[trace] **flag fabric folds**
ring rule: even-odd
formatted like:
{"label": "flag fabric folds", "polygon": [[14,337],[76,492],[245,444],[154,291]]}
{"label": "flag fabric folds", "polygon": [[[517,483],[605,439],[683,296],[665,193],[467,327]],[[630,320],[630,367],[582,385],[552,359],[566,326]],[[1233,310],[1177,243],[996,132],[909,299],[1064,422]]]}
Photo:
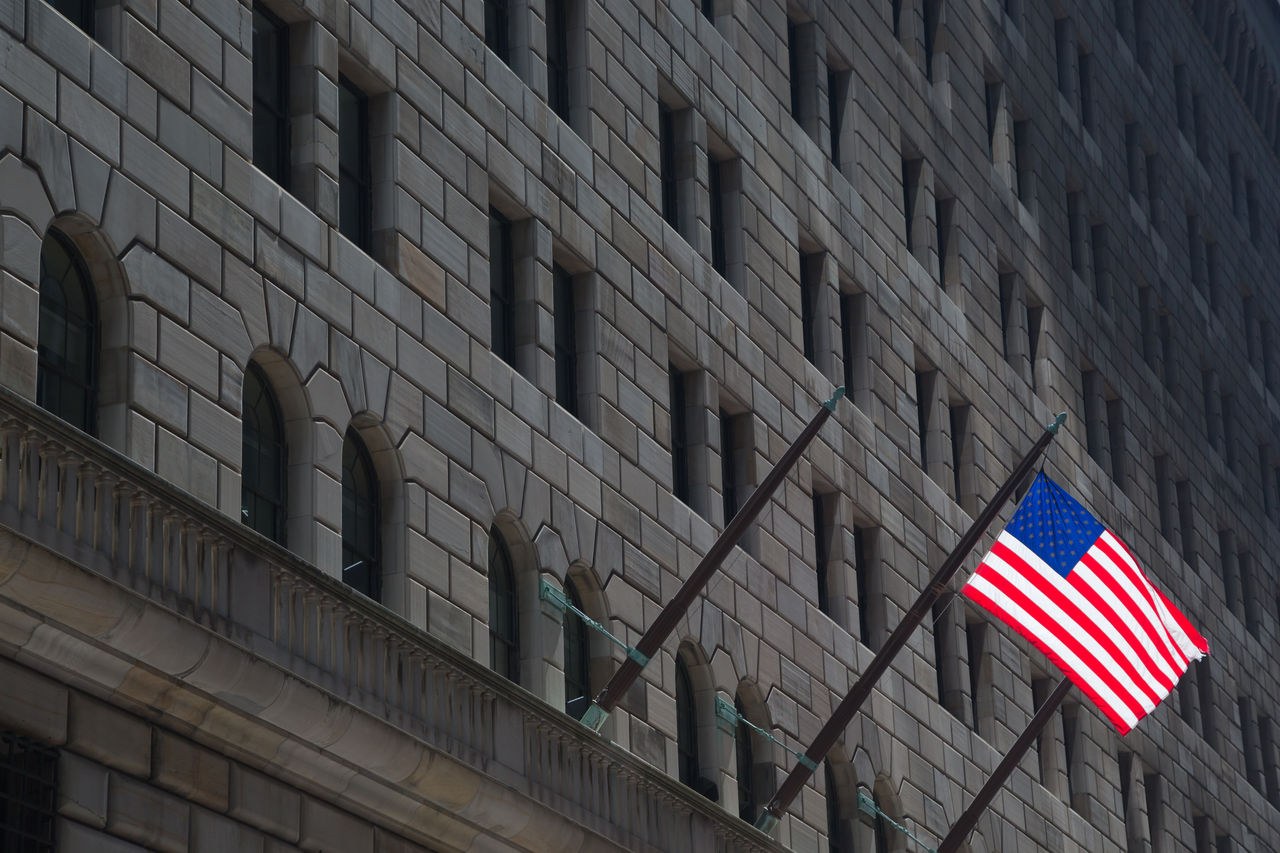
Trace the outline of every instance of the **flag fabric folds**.
{"label": "flag fabric folds", "polygon": [[1123,735],[1165,698],[1191,663],[1208,653],[1208,643],[1147,579],[1124,544],[1051,479],[1040,473],[1010,522],[964,588],[963,594],[1012,626],[1051,659],[1097,705]]}

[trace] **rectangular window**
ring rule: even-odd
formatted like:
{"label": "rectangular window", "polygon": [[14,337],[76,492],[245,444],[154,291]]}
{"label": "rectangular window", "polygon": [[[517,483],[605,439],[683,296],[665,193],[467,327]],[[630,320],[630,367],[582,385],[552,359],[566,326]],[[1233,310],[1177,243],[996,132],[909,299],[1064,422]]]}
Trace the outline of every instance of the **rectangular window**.
{"label": "rectangular window", "polygon": [[659,103],[659,132],[662,214],[665,221],[678,231],[680,218],[677,169],[676,162],[676,140],[673,111],[663,103]]}
{"label": "rectangular window", "polygon": [[1175,96],[1176,118],[1178,127],[1183,136],[1189,140],[1194,138],[1193,118],[1191,108],[1191,101],[1187,68],[1185,64],[1180,63],[1173,66],[1173,74]]}
{"label": "rectangular window", "polygon": [[864,645],[873,650],[879,651],[882,636],[880,612],[876,609],[881,600],[882,592],[873,555],[875,533],[874,529],[858,526],[853,529],[854,565],[858,612],[858,638]]}
{"label": "rectangular window", "polygon": [[489,221],[491,338],[491,350],[509,364],[515,366],[516,359],[515,328],[515,292],[512,223],[491,206]]}
{"label": "rectangular window", "polygon": [[937,429],[934,419],[934,391],[936,376],[936,371],[929,369],[917,369],[915,375],[917,416],[918,414],[919,454],[920,467],[927,472],[930,464],[929,441],[932,432]]}
{"label": "rectangular window", "polygon": [[1028,120],[1013,121],[1012,128],[1013,137],[1012,144],[1012,161],[1010,172],[1014,180],[1014,190],[1017,197],[1024,205],[1029,204],[1031,195],[1030,158],[1030,124]]}
{"label": "rectangular window", "polygon": [[54,849],[54,832],[58,787],[58,752],[21,735],[5,731],[0,733],[0,849],[36,853],[51,853]]}
{"label": "rectangular window", "polygon": [[925,73],[927,81],[934,81],[937,61],[937,49],[942,9],[942,0],[924,0],[923,7],[923,38]]}
{"label": "rectangular window", "polygon": [[715,18],[715,0],[701,0],[700,5],[701,12],[706,19],[714,24]]}
{"label": "rectangular window", "polygon": [[1211,674],[1211,664],[1207,661],[1201,661],[1196,665],[1200,672],[1197,681],[1201,729],[1201,735],[1211,748],[1217,749],[1219,742],[1218,737],[1219,733],[1216,723],[1217,716],[1213,693],[1213,684]]}
{"label": "rectangular window", "polygon": [[338,93],[339,123],[338,133],[339,159],[339,231],[356,245],[367,252],[371,250],[372,236],[372,189],[368,97],[345,76],[340,76]]}
{"label": "rectangular window", "polygon": [[909,252],[914,253],[923,241],[917,231],[916,217],[919,210],[922,190],[921,181],[924,162],[922,158],[904,158],[902,160],[902,182],[904,213],[904,239]]}
{"label": "rectangular window", "polygon": [[956,646],[956,629],[954,619],[949,610],[956,600],[955,593],[944,593],[932,607],[934,659],[940,705],[959,720],[964,718],[965,693],[959,683],[960,667]]}
{"label": "rectangular window", "polygon": [[1237,701],[1242,737],[1242,749],[1245,761],[1245,774],[1250,784],[1258,790],[1263,790],[1262,766],[1257,724],[1254,714],[1254,703],[1248,697],[1240,696]]}
{"label": "rectangular window", "polygon": [[1255,561],[1250,551],[1240,551],[1237,557],[1237,563],[1246,629],[1257,639],[1261,639],[1262,625],[1262,602],[1256,576]]}
{"label": "rectangular window", "polygon": [[1000,315],[1002,344],[1002,356],[1011,363],[1015,349],[1010,338],[1014,328],[1015,293],[1016,277],[1011,271],[999,274]]}
{"label": "rectangular window", "polygon": [[1085,221],[1083,207],[1083,197],[1081,191],[1068,191],[1066,197],[1068,221],[1068,230],[1071,267],[1074,273],[1080,276],[1084,275],[1086,267],[1086,260]]}
{"label": "rectangular window", "polygon": [[787,41],[789,68],[790,106],[791,115],[797,122],[801,121],[801,112],[802,108],[801,75],[798,32],[797,24],[788,18],[787,27]]}
{"label": "rectangular window", "polygon": [[1277,751],[1276,734],[1271,716],[1264,715],[1259,718],[1259,736],[1260,748],[1263,761],[1263,782],[1265,793],[1270,803],[1274,806],[1280,806],[1280,755]]}
{"label": "rectangular window", "polygon": [[289,28],[268,10],[256,4],[253,8],[253,163],[287,192],[290,188],[289,60]]}
{"label": "rectangular window", "polygon": [[735,418],[722,408],[719,411],[721,450],[722,495],[724,525],[727,526],[741,508],[742,488],[745,484],[741,474],[741,455],[736,440]]}
{"label": "rectangular window", "polygon": [[1111,309],[1110,290],[1108,240],[1108,231],[1105,223],[1095,223],[1090,228],[1090,246],[1092,253],[1092,270],[1095,298],[1104,309]]}
{"label": "rectangular window", "polygon": [[828,89],[829,125],[831,160],[838,170],[843,171],[845,153],[841,143],[844,132],[845,110],[848,99],[851,82],[851,71],[828,68]]}
{"label": "rectangular window", "polygon": [[550,108],[567,123],[570,119],[569,48],[569,27],[566,6],[572,0],[546,0],[546,39],[548,87],[548,99]]}
{"label": "rectangular window", "polygon": [[1161,203],[1161,176],[1159,156],[1156,152],[1145,152],[1145,186],[1147,194],[1147,205],[1150,222],[1153,229],[1160,230],[1163,225],[1163,207]]}
{"label": "rectangular window", "polygon": [[1228,171],[1229,185],[1232,213],[1239,218],[1244,213],[1243,194],[1243,179],[1241,171],[1240,153],[1231,149],[1228,153]]}
{"label": "rectangular window", "polygon": [[1036,376],[1036,369],[1039,350],[1039,346],[1044,313],[1044,306],[1028,297],[1027,304],[1027,318],[1028,352],[1031,368],[1031,384],[1034,391],[1037,387]]}
{"label": "rectangular window", "polygon": [[835,531],[835,521],[836,497],[834,493],[815,491],[812,496],[812,503],[815,545],[815,565],[817,580],[818,607],[821,612],[834,617],[832,605],[839,591],[833,582],[837,579],[832,577],[832,541]]}
{"label": "rectangular window", "polygon": [[1107,433],[1106,428],[1102,376],[1093,368],[1087,368],[1082,371],[1082,391],[1084,418],[1086,429],[1086,444],[1089,455],[1100,467],[1107,468],[1109,464],[1106,442]]}
{"label": "rectangular window", "polygon": [[1140,165],[1139,160],[1141,153],[1140,131],[1136,122],[1129,122],[1124,128],[1126,155],[1127,184],[1129,195],[1135,200],[1141,202],[1143,195],[1140,179]]}
{"label": "rectangular window", "polygon": [[1126,489],[1127,483],[1126,476],[1127,472],[1126,463],[1125,421],[1122,401],[1116,396],[1109,396],[1106,402],[1106,418],[1109,440],[1110,472],[1113,480],[1122,490]]}
{"label": "rectangular window", "polygon": [[570,273],[558,264],[553,264],[552,270],[554,303],[556,400],[569,413],[578,416],[578,340],[576,326],[576,306],[574,282]]}
{"label": "rectangular window", "polygon": [[811,363],[816,364],[817,358],[816,332],[818,305],[821,287],[820,275],[822,260],[822,253],[801,254],[800,265],[801,310],[803,355]]}
{"label": "rectangular window", "polygon": [[840,297],[840,322],[842,350],[844,386],[851,398],[866,387],[865,370],[865,310],[864,305],[865,295],[858,293],[842,293]]}
{"label": "rectangular window", "polygon": [[1154,464],[1159,520],[1162,537],[1172,544],[1177,536],[1177,511],[1170,459],[1167,454],[1157,453],[1154,457]]}
{"label": "rectangular window", "polygon": [[1175,490],[1181,535],[1182,555],[1185,561],[1194,569],[1198,571],[1199,567],[1196,558],[1194,522],[1194,509],[1192,505],[1192,497],[1189,480],[1183,479],[1175,482]]}
{"label": "rectangular window", "polygon": [[1072,60],[1074,56],[1074,48],[1070,20],[1066,18],[1059,18],[1054,21],[1055,29],[1055,42],[1057,83],[1060,94],[1070,102],[1072,95]]}
{"label": "rectangular window", "polygon": [[1079,107],[1082,126],[1087,130],[1092,131],[1094,127],[1093,80],[1093,58],[1091,53],[1080,51],[1078,55],[1079,93]]}
{"label": "rectangular window", "polygon": [[985,668],[986,622],[967,622],[966,627],[966,634],[970,688],[970,721],[972,728],[985,736],[990,734],[989,720],[991,709],[990,683]]}
{"label": "rectangular window", "polygon": [[954,282],[955,274],[952,269],[958,265],[952,264],[950,254],[955,204],[955,198],[943,197],[935,196],[935,217],[938,263],[938,282],[945,292]]}
{"label": "rectangular window", "polygon": [[1212,310],[1220,309],[1221,291],[1219,277],[1219,246],[1215,240],[1207,240],[1204,245],[1205,279],[1208,291],[1208,297]]}
{"label": "rectangular window", "polygon": [[687,505],[691,505],[690,478],[690,462],[689,455],[691,443],[688,427],[687,401],[684,375],[675,365],[669,365],[670,442],[671,446],[674,496]]}
{"label": "rectangular window", "polygon": [[970,406],[966,403],[955,403],[949,407],[951,447],[952,451],[953,499],[967,512],[974,513],[976,508],[970,498],[973,490],[971,486],[972,475],[968,468],[972,460],[971,438],[969,422],[970,414]]}
{"label": "rectangular window", "polygon": [[1164,847],[1157,842],[1163,834],[1164,824],[1164,812],[1161,794],[1161,776],[1157,773],[1146,773],[1143,778],[1146,812],[1148,827],[1148,835],[1153,841],[1153,851],[1157,853]]}
{"label": "rectangular window", "polygon": [[504,63],[510,65],[510,25],[511,11],[510,0],[484,0],[484,23],[485,27],[484,36],[486,46]]}
{"label": "rectangular window", "polygon": [[895,39],[901,41],[902,37],[902,29],[901,22],[903,7],[902,0],[890,0],[891,24],[893,34]]}
{"label": "rectangular window", "polygon": [[[1038,779],[1042,786],[1054,791],[1056,785],[1055,777],[1057,772],[1056,745],[1051,726],[1046,726],[1037,737]],[[1038,710],[1052,693],[1054,685],[1049,677],[1032,677],[1032,695],[1034,707]]]}
{"label": "rectangular window", "polygon": [[728,279],[728,265],[726,243],[727,238],[723,196],[724,174],[728,167],[727,161],[710,159],[708,163],[708,189],[710,206],[709,213],[709,226],[711,242],[712,268],[724,278]]}
{"label": "rectangular window", "polygon": [[50,0],[50,5],[84,32],[91,38],[96,38],[95,20],[96,16],[96,0]]}
{"label": "rectangular window", "polygon": [[1260,246],[1261,238],[1261,217],[1258,194],[1257,183],[1256,179],[1248,179],[1246,183],[1245,193],[1246,197],[1246,204],[1250,235],[1250,239],[1256,247]]}
{"label": "rectangular window", "polygon": [[995,163],[996,155],[996,144],[1001,114],[1001,103],[1003,96],[1003,85],[999,82],[987,82],[985,88],[985,109],[988,152],[988,159]]}
{"label": "rectangular window", "polygon": [[1073,807],[1075,792],[1083,790],[1080,777],[1083,768],[1078,768],[1076,762],[1080,720],[1081,716],[1078,705],[1071,702],[1064,702],[1061,706],[1064,758],[1067,786],[1067,806]]}

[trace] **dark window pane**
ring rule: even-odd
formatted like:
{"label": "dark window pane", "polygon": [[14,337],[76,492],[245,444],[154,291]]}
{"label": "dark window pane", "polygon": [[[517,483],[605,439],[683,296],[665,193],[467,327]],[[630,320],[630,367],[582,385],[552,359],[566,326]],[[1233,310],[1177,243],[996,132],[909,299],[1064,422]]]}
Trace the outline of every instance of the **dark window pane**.
{"label": "dark window pane", "polygon": [[290,173],[289,98],[288,91],[289,55],[288,48],[289,38],[287,26],[265,9],[255,5],[253,13],[253,161],[260,169],[288,191]]}
{"label": "dark window pane", "polygon": [[[589,672],[590,662],[588,625],[572,610],[566,610],[563,627],[564,633],[565,712],[576,719],[581,719],[591,701]],[[581,599],[573,582],[568,580],[564,587],[565,596],[571,605],[585,612]]]}
{"label": "dark window pane", "polygon": [[723,277],[727,277],[726,238],[723,199],[723,170],[727,167],[723,161],[709,160],[708,183],[710,209],[709,214],[709,226],[711,238],[712,267]]}
{"label": "dark window pane", "polygon": [[15,853],[51,853],[55,848],[55,814],[58,786],[58,751],[11,732],[0,732],[0,850]]}
{"label": "dark window pane", "polygon": [[685,388],[683,374],[672,365],[669,370],[670,427],[673,473],[673,492],[676,498],[688,505],[690,497],[690,483],[688,465],[688,442]]}
{"label": "dark window pane", "polygon": [[258,366],[251,362],[245,373],[243,390],[242,505],[242,522],[281,545],[285,544],[286,477],[287,466],[283,424],[278,404],[267,380]]}
{"label": "dark window pane", "polygon": [[569,86],[568,23],[565,5],[571,0],[546,0],[546,25],[548,90],[549,106],[565,121],[569,121]]}
{"label": "dark window pane", "polygon": [[491,208],[489,225],[490,261],[491,347],[496,354],[509,364],[515,364],[515,333],[514,260],[512,254],[511,222],[495,209]]}
{"label": "dark window pane", "polygon": [[92,435],[96,429],[97,361],[99,328],[96,301],[91,289],[89,274],[79,251],[62,232],[50,229],[42,245],[39,312],[37,382],[37,404],[73,426]]}
{"label": "dark window pane", "polygon": [[490,668],[517,684],[520,680],[520,662],[518,618],[518,606],[514,576],[514,569],[509,549],[501,534],[495,528],[490,530],[489,543],[489,606],[491,659]]}
{"label": "dark window pane", "polygon": [[555,345],[556,395],[557,402],[570,413],[576,416],[578,412],[577,353],[576,311],[573,280],[569,272],[558,265],[553,265]]}
{"label": "dark window pane", "polygon": [[96,0],[49,0],[50,4],[58,11],[92,38],[96,37],[95,26]]}
{"label": "dark window pane", "polygon": [[749,823],[754,823],[759,809],[756,787],[754,780],[754,762],[751,739],[752,731],[741,721],[745,714],[740,697],[735,697],[735,706],[740,718],[735,730],[735,743],[737,763],[739,812],[740,818]]}
{"label": "dark window pane", "polygon": [[339,90],[339,231],[359,247],[367,251],[371,248],[371,183],[368,119],[368,99],[350,80],[341,76]]}
{"label": "dark window pane", "polygon": [[343,581],[374,600],[379,600],[381,579],[379,526],[380,522],[379,489],[371,458],[363,442],[353,430],[347,429],[343,447],[342,509]]}
{"label": "dark window pane", "polygon": [[679,217],[676,166],[676,145],[673,112],[666,105],[659,103],[659,132],[661,183],[662,194],[661,198],[663,218],[674,228],[679,229]]}
{"label": "dark window pane", "polygon": [[485,30],[485,42],[487,47],[495,53],[500,60],[509,65],[510,61],[510,47],[509,30],[510,8],[508,0],[484,0]]}
{"label": "dark window pane", "polygon": [[695,787],[699,777],[698,742],[698,731],[695,700],[691,681],[684,660],[677,656],[676,667],[676,698],[678,758],[679,780],[687,786]]}
{"label": "dark window pane", "polygon": [[738,450],[734,442],[733,418],[722,408],[719,413],[721,436],[722,487],[724,522],[726,527],[736,514],[740,506],[737,472],[737,462]]}

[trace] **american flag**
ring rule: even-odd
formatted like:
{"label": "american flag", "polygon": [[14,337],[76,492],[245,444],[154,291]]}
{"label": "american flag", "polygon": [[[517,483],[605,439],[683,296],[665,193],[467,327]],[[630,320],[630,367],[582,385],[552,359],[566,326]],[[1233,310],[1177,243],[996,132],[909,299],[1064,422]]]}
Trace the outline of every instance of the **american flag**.
{"label": "american flag", "polygon": [[1208,654],[1208,643],[1173,605],[1149,582],[1124,544],[1051,479],[1040,473],[1013,518],[962,591],[967,597],[1008,623],[1056,663],[1106,715],[1123,735],[1167,696],[1191,662]]}

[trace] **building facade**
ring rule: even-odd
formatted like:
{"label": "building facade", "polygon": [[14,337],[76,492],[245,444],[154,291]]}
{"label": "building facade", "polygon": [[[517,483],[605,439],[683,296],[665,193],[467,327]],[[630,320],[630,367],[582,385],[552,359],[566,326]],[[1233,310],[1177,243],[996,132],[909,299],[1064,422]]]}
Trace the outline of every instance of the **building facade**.
{"label": "building facade", "polygon": [[[1267,0],[1034,3],[1027,0],[332,0],[0,0],[0,848],[27,851],[889,851],[936,845],[1054,685],[1052,665],[954,595],[944,596],[772,836],[751,828],[756,815],[951,547],[1058,410],[1070,415],[1044,466],[1115,531],[1213,646],[1166,703],[1123,740],[1075,693],[970,837],[969,851],[1280,851],[1280,594],[1280,359],[1280,8]],[[850,395],[597,737],[575,719],[834,386]]]}

